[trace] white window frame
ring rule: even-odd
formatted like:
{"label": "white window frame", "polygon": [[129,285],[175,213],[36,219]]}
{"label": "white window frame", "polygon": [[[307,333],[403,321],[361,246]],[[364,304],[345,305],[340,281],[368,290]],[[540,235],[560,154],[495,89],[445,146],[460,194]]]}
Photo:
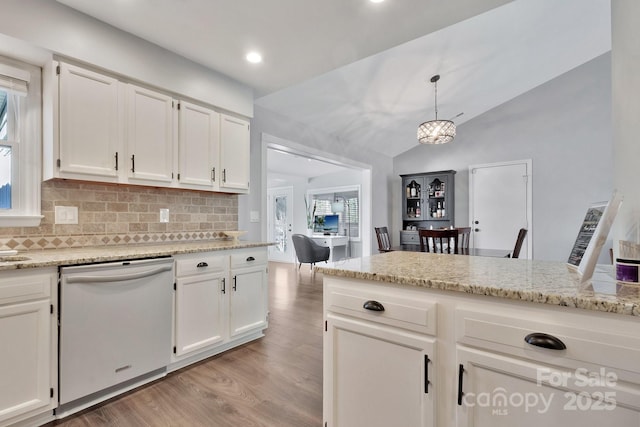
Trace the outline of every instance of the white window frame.
{"label": "white window frame", "polygon": [[13,143],[8,145],[12,145],[12,159],[16,159],[12,162],[12,209],[0,209],[0,227],[26,227],[39,226],[42,218],[41,211],[42,113],[42,68],[9,58],[0,56],[0,73],[3,69],[7,74],[13,71],[23,75],[29,75],[27,94],[21,103],[20,120],[20,127]]}
{"label": "white window frame", "polygon": [[350,236],[350,240],[354,242],[360,242],[362,238],[362,200],[361,185],[351,185],[349,186],[321,188],[316,188],[307,190],[306,197],[309,208],[312,209],[313,203],[313,196],[325,194],[336,193],[357,192],[358,196],[358,237]]}

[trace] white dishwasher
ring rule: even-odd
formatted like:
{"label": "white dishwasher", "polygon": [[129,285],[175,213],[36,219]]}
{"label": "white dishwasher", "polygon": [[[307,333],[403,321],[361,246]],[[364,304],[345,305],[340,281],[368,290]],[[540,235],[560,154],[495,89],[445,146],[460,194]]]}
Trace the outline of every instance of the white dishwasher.
{"label": "white dishwasher", "polygon": [[60,303],[60,326],[59,391],[60,413],[64,416],[117,394],[135,382],[141,383],[140,377],[159,376],[166,374],[165,367],[170,363],[172,327],[173,257],[113,262],[61,268]]}

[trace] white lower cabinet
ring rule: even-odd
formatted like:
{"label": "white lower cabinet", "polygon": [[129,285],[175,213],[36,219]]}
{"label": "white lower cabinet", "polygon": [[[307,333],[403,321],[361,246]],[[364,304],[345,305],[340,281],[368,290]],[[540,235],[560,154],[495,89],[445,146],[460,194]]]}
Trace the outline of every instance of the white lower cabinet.
{"label": "white lower cabinet", "polygon": [[200,349],[209,347],[223,342],[225,338],[225,303],[226,283],[228,272],[228,255],[219,255],[198,254],[177,259],[176,264],[175,321],[175,355],[181,356]]}
{"label": "white lower cabinet", "polygon": [[258,330],[264,329],[267,325],[267,280],[266,251],[249,251],[235,254],[231,256],[231,268],[230,311],[230,337],[240,336]]}
{"label": "white lower cabinet", "polygon": [[267,252],[265,247],[239,250],[209,252],[176,256],[176,286],[174,312],[174,346],[172,363],[168,370],[173,370],[263,336],[263,331],[267,326],[268,295],[267,290]]}
{"label": "white lower cabinet", "polygon": [[564,427],[568,426],[597,427],[605,425],[640,426],[640,408],[639,403],[640,392],[637,388],[628,390],[621,386],[622,379],[612,370],[604,369],[590,370],[585,367],[571,369],[538,363],[530,360],[522,360],[498,354],[463,348],[458,350],[459,376],[458,426],[473,427],[487,426],[496,427],[537,427],[541,425],[548,427]]}
{"label": "white lower cabinet", "polygon": [[324,275],[324,316],[326,322],[324,340],[324,419],[326,427],[390,426],[487,427],[593,427],[605,425],[640,426],[640,317],[473,295]]}
{"label": "white lower cabinet", "polygon": [[434,426],[434,390],[430,382],[434,380],[433,367],[430,359],[434,354],[435,340],[412,332],[337,315],[327,314],[327,336],[331,350],[325,370],[325,388],[333,398],[328,402],[326,418],[328,425],[351,427],[363,426],[372,427],[405,426]]}
{"label": "white lower cabinet", "polygon": [[31,420],[43,420],[52,419],[52,410],[56,407],[57,371],[55,367],[57,363],[57,324],[55,320],[57,311],[55,297],[57,293],[55,269],[0,272],[0,341],[2,345],[0,352],[0,426],[10,425],[21,421],[29,424]]}

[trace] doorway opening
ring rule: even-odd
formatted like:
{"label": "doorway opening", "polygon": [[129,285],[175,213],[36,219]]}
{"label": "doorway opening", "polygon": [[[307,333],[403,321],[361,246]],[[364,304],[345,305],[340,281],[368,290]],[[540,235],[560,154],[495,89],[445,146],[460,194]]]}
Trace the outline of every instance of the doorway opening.
{"label": "doorway opening", "polygon": [[[343,252],[345,257],[356,257],[371,255],[371,237],[367,230],[371,229],[372,207],[371,209],[372,185],[371,166],[340,157],[320,150],[266,134],[262,134],[263,193],[268,195],[263,201],[262,214],[267,220],[262,231],[265,240],[277,243],[274,247],[270,247],[270,260],[295,263],[295,253],[291,239],[292,234],[311,234],[316,216],[329,213],[324,205],[337,205],[345,200],[343,194],[338,191],[347,188],[357,188],[357,203],[348,198],[348,208],[352,211],[335,212],[344,224],[340,223],[336,237],[346,233],[348,249]],[[318,194],[335,194],[328,201],[318,201]],[[323,212],[318,213],[319,205],[323,208]],[[317,213],[312,211],[315,203]]]}

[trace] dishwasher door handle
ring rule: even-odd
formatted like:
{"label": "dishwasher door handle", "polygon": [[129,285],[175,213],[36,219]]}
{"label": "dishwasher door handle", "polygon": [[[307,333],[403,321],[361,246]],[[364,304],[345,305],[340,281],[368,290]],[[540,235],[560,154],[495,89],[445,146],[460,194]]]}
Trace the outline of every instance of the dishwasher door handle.
{"label": "dishwasher door handle", "polygon": [[166,265],[151,269],[140,272],[118,275],[69,275],[66,280],[67,283],[97,283],[129,281],[152,276],[166,271],[170,271],[173,267],[172,265]]}

